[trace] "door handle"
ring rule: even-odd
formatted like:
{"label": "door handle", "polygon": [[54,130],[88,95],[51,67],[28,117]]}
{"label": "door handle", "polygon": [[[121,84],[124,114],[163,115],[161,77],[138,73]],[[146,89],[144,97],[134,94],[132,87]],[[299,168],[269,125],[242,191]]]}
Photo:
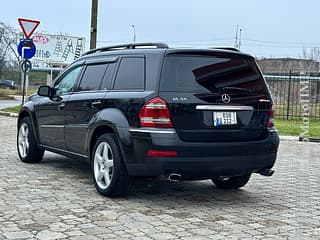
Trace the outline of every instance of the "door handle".
{"label": "door handle", "polygon": [[65,103],[61,103],[57,106],[58,110],[64,109],[63,108],[67,105]]}
{"label": "door handle", "polygon": [[97,106],[101,104],[101,101],[95,101],[91,103],[91,108],[95,108]]}

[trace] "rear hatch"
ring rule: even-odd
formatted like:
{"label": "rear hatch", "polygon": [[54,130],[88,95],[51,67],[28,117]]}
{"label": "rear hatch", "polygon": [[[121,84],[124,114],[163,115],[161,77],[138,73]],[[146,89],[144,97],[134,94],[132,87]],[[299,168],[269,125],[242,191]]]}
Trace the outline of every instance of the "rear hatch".
{"label": "rear hatch", "polygon": [[268,87],[253,57],[232,51],[221,51],[217,50],[199,51],[173,51],[168,50],[167,54],[164,59],[159,89],[159,96],[167,102],[171,116],[171,121],[179,136],[182,140],[192,142],[217,142],[246,141],[263,139],[266,135],[272,101]]}

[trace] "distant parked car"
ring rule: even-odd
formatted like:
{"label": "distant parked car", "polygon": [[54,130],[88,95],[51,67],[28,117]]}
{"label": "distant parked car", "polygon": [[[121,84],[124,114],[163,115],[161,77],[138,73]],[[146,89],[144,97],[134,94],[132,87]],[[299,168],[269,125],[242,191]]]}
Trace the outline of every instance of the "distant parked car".
{"label": "distant parked car", "polygon": [[17,86],[15,82],[16,81],[8,80],[0,80],[0,88],[5,88],[13,90],[17,88]]}

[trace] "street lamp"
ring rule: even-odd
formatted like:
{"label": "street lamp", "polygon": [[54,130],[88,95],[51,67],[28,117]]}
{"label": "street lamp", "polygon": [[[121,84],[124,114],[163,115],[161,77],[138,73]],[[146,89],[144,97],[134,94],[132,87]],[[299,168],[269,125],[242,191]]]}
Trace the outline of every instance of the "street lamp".
{"label": "street lamp", "polygon": [[133,31],[133,42],[135,45],[136,41],[136,30],[134,25],[132,25]]}

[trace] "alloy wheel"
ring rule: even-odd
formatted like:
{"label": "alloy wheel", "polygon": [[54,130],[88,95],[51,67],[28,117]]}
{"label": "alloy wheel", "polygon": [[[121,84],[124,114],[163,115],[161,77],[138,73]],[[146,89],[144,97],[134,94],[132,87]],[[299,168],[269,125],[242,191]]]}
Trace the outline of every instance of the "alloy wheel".
{"label": "alloy wheel", "polygon": [[29,137],[29,131],[28,127],[26,123],[22,123],[19,129],[18,138],[18,149],[20,154],[22,158],[25,158],[27,155],[29,151],[29,147],[30,145],[28,137]]}
{"label": "alloy wheel", "polygon": [[114,159],[111,147],[110,146],[107,142],[101,142],[97,147],[94,156],[94,175],[97,185],[102,189],[107,189],[110,184],[112,179],[113,173]]}

